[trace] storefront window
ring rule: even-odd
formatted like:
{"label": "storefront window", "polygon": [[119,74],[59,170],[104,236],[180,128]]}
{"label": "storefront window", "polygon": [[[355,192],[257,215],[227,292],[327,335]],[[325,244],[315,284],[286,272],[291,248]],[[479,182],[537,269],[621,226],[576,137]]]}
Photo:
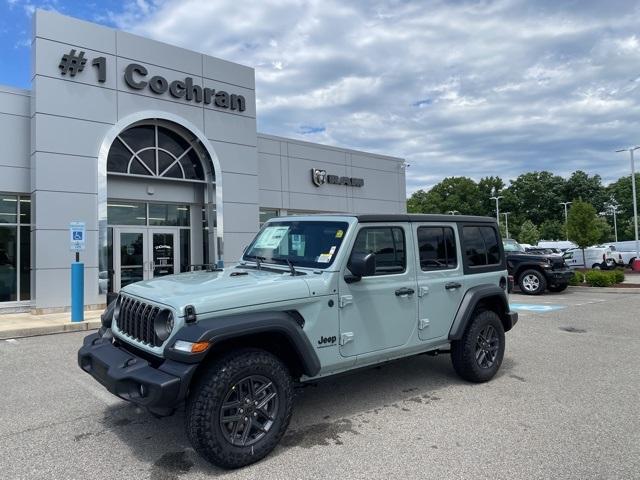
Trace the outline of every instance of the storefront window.
{"label": "storefront window", "polygon": [[6,195],[0,193],[0,302],[30,300],[30,239],[31,235],[29,223],[30,219],[30,198],[26,196]]}
{"label": "storefront window", "polygon": [[260,208],[259,213],[260,227],[271,218],[274,218],[279,216],[279,211],[276,209],[274,209]]}
{"label": "storefront window", "polygon": [[146,203],[139,203],[115,201],[108,202],[108,225],[146,225],[147,221],[146,210]]}
{"label": "storefront window", "polygon": [[157,204],[149,204],[149,225],[154,226],[189,226],[190,222],[189,205]]}

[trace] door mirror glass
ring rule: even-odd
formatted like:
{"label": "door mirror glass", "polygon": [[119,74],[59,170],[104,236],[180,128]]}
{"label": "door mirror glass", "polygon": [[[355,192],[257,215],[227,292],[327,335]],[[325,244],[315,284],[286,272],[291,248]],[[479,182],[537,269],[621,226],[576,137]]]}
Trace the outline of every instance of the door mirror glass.
{"label": "door mirror glass", "polygon": [[372,253],[352,253],[348,266],[351,275],[346,275],[344,280],[348,283],[352,283],[358,281],[363,277],[375,275],[376,269],[376,256]]}

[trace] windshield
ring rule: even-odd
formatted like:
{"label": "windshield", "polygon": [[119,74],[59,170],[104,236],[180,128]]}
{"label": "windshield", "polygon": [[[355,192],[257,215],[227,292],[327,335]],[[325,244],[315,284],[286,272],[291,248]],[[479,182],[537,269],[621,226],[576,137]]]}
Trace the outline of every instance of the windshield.
{"label": "windshield", "polygon": [[514,240],[505,240],[507,241],[503,241],[503,244],[505,252],[525,252],[524,248],[517,242]]}
{"label": "windshield", "polygon": [[256,259],[266,263],[273,263],[287,265],[289,261],[296,266],[325,269],[331,265],[337,254],[348,227],[348,223],[331,221],[274,221],[266,224],[253,240],[243,256],[243,260],[255,261]]}

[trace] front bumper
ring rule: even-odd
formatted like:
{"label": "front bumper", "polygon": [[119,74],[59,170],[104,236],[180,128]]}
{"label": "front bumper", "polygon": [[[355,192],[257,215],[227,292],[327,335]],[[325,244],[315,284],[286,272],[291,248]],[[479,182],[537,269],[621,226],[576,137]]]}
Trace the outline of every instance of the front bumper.
{"label": "front bumper", "polygon": [[549,270],[545,271],[545,275],[549,284],[553,285],[566,285],[570,280],[573,277],[574,273],[572,270],[567,268],[563,270]]}
{"label": "front bumper", "polygon": [[82,348],[78,351],[78,363],[80,367],[94,378],[113,394],[125,400],[153,409],[172,409],[186,397],[191,378],[198,364],[186,364],[169,360],[165,360],[155,368],[148,361],[124,349],[113,344],[111,338],[102,338],[98,332],[85,337]]}

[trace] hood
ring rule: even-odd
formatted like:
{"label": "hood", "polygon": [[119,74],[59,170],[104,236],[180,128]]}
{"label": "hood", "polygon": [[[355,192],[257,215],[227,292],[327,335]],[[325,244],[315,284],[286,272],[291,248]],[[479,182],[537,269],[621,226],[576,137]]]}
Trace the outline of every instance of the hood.
{"label": "hood", "polygon": [[247,306],[304,298],[310,295],[309,287],[305,279],[306,275],[292,276],[287,272],[282,273],[273,271],[238,268],[227,268],[222,271],[185,273],[162,277],[129,285],[122,289],[123,293],[142,298],[170,306],[177,310],[179,316],[184,316],[183,308],[187,305],[194,305],[197,314],[201,314]]}
{"label": "hood", "polygon": [[505,252],[508,259],[509,258],[514,258],[526,260],[541,261],[549,260],[553,258],[558,258],[558,256],[547,255],[543,254],[538,254],[523,252]]}

